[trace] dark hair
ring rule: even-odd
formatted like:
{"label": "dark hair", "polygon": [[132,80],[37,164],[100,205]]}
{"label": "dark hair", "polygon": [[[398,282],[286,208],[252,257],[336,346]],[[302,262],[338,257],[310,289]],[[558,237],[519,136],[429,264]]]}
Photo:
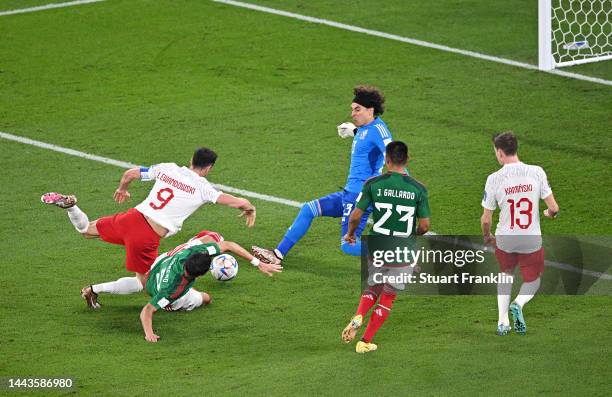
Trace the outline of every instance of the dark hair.
{"label": "dark hair", "polygon": [[197,252],[192,254],[186,259],[184,263],[184,267],[188,274],[193,277],[198,277],[206,273],[210,268],[212,257],[206,253]]}
{"label": "dark hair", "polygon": [[392,164],[396,165],[401,166],[406,164],[409,157],[408,154],[408,147],[404,142],[400,141],[392,141],[387,145],[386,150],[386,157]]}
{"label": "dark hair", "polygon": [[369,86],[361,85],[355,87],[353,91],[354,93],[354,97],[353,102],[361,105],[367,108],[374,108],[374,115],[376,116],[384,114],[384,106],[385,99],[383,94],[378,88],[374,86]]}
{"label": "dark hair", "polygon": [[507,131],[496,134],[494,134],[493,138],[493,142],[496,149],[500,149],[508,156],[517,154],[518,148],[518,141],[516,137],[512,131]]}
{"label": "dark hair", "polygon": [[199,148],[194,152],[191,163],[194,168],[204,168],[210,165],[214,165],[217,158],[217,154],[212,150],[208,148],[203,147]]}

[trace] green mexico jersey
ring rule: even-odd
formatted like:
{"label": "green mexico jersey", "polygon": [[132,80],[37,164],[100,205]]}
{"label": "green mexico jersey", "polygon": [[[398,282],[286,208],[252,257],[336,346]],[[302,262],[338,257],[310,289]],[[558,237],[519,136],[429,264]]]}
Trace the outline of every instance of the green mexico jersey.
{"label": "green mexico jersey", "polygon": [[402,237],[415,236],[417,225],[416,218],[428,218],[430,214],[427,192],[426,188],[410,176],[394,172],[390,172],[367,180],[357,200],[356,207],[364,211],[371,205],[373,209],[372,213],[374,224],[369,234]]}
{"label": "green mexico jersey", "polygon": [[151,297],[150,303],[157,309],[164,308],[187,293],[196,279],[189,279],[185,277],[184,263],[188,257],[194,253],[201,252],[207,253],[211,256],[215,256],[221,253],[219,246],[215,243],[205,243],[192,246],[188,244],[184,244],[167,253],[160,255],[152,267],[149,274],[146,285],[146,289]]}

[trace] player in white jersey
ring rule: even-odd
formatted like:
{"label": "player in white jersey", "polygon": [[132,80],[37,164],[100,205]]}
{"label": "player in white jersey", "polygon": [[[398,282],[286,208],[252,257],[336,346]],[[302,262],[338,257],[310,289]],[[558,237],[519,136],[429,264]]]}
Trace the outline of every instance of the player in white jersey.
{"label": "player in white jersey", "polygon": [[[497,330],[498,335],[507,335],[510,330],[508,311],[512,311],[515,331],[520,334],[525,334],[526,326],[522,310],[524,305],[531,300],[539,288],[541,275],[544,269],[544,252],[542,246],[539,215],[539,200],[543,199],[547,206],[543,213],[547,217],[552,219],[557,216],[559,209],[548,183],[546,174],[541,167],[520,162],[517,154],[518,142],[514,134],[510,131],[495,135],[493,141],[497,160],[503,167],[487,177],[482,205],[484,209],[481,219],[481,224],[485,243],[496,243],[496,256],[502,272],[511,275],[518,264],[524,281],[516,298],[510,305],[511,283],[498,283],[498,308],[499,314]],[[491,234],[492,214],[498,206],[501,211],[494,238]]]}
{"label": "player in white jersey", "polygon": [[[45,203],[67,209],[69,219],[76,229],[86,238],[99,238],[110,243],[124,245],[126,252],[126,269],[136,273],[136,277],[126,277],[109,284],[109,293],[124,294],[142,291],[142,282],[158,254],[159,239],[173,235],[181,229],[183,221],[205,203],[216,203],[243,210],[240,216],[245,216],[247,226],[251,228],[255,224],[256,212],[255,208],[248,200],[217,191],[205,178],[213,167],[217,158],[216,153],[208,148],[201,148],[196,150],[188,167],[180,167],[173,163],[164,163],[145,168],[138,167],[127,170],[123,175],[114,195],[114,200],[119,204],[131,198],[127,189],[131,182],[137,179],[145,181],[155,180],[155,184],[146,199],[136,207],[124,212],[90,221],[85,213],[75,205],[77,201],[76,197],[57,193],[47,193],[40,198]],[[80,292],[87,301],[92,292],[90,287],[86,287]]]}
{"label": "player in white jersey", "polygon": [[144,201],[135,207],[138,212],[151,219],[156,224],[166,229],[165,237],[172,236],[180,230],[184,221],[202,205],[208,203],[216,203],[222,193],[214,188],[206,179],[187,167],[180,167],[174,163],[163,163],[146,168],[140,168],[138,172],[139,176],[140,180],[145,181],[155,180],[155,184]]}

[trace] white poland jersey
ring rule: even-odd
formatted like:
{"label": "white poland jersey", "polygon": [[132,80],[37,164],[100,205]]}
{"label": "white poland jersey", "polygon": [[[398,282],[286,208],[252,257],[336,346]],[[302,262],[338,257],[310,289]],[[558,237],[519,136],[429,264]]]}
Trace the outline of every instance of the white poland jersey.
{"label": "white poland jersey", "polygon": [[547,180],[546,173],[541,167],[518,162],[504,165],[501,169],[489,175],[486,182],[482,205],[485,209],[494,210],[499,206],[500,210],[499,220],[495,233],[498,247],[507,252],[528,253],[536,251],[541,247],[541,235],[539,213],[539,200],[548,197],[552,192]]}
{"label": "white poland jersey", "polygon": [[208,203],[215,203],[222,193],[214,188],[205,178],[198,175],[187,167],[180,167],[173,163],[162,163],[146,168],[141,168],[141,181],[155,180],[155,184],[146,199],[134,208],[168,230],[166,237],[172,236],[181,230],[183,222],[202,205]]}

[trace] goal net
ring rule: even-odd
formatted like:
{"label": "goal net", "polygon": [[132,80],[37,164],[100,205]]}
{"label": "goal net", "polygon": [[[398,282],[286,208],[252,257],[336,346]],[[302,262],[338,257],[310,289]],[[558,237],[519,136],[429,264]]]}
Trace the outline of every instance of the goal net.
{"label": "goal net", "polygon": [[612,0],[539,0],[539,69],[544,70],[551,70],[555,68],[604,60],[612,58]]}

